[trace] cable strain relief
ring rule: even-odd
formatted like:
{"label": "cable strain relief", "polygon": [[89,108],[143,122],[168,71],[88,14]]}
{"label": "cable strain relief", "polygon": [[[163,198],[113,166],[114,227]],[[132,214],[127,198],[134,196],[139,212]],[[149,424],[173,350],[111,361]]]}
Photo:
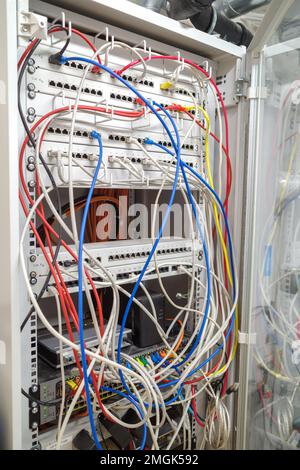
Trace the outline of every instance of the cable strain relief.
{"label": "cable strain relief", "polygon": [[93,130],[90,135],[90,137],[94,139],[98,139],[100,137],[99,133],[95,130]]}
{"label": "cable strain relief", "polygon": [[94,65],[91,70],[91,73],[98,74],[100,74],[102,72],[101,68],[95,65]]}
{"label": "cable strain relief", "polygon": [[64,64],[65,62],[63,55],[60,52],[55,54],[50,55],[48,60],[49,62],[50,63],[54,65],[58,65],[60,66]]}

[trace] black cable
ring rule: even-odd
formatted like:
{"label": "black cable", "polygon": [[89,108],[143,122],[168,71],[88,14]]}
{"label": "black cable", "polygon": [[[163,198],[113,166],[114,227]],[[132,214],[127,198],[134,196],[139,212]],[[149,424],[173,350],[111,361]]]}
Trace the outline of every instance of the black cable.
{"label": "black cable", "polygon": [[[61,50],[58,53],[50,55],[49,58],[49,63],[56,65],[61,65],[61,61],[60,60],[62,56],[68,47],[70,43],[70,38],[68,38],[65,44]],[[63,28],[61,29],[68,33],[67,29],[65,28]]]}
{"label": "black cable", "polygon": [[[99,429],[99,430],[103,444],[105,448],[105,450],[109,451],[107,450],[109,450],[108,447],[106,440],[105,440],[101,425],[101,423],[100,419],[98,419]],[[122,450],[121,448],[120,450]]]}
{"label": "black cable", "polygon": [[[34,149],[36,148],[36,143],[33,137],[30,132],[22,107],[21,100],[21,90],[22,80],[29,61],[35,51],[40,44],[42,40],[38,40],[26,57],[21,68],[18,79],[18,108],[21,119],[22,122],[27,135]],[[61,207],[61,200],[58,188],[54,178],[47,164],[41,154],[39,152],[39,158],[48,176],[55,191],[57,199],[57,203],[58,211],[59,215],[62,216]],[[52,263],[54,267],[61,247],[62,241],[62,229],[59,224],[58,233],[58,241]],[[45,281],[37,297],[37,302],[41,299],[48,287],[51,277],[51,273],[50,269]],[[20,328],[22,332],[34,311],[33,305],[23,321]],[[58,55],[62,55],[65,51],[69,44],[70,40],[69,37],[64,46]],[[66,31],[63,27],[62,30]]]}
{"label": "black cable", "polygon": [[[21,89],[23,77],[29,60],[41,42],[39,39],[29,52],[24,61],[19,74],[18,81],[18,108],[21,120],[28,138],[35,150],[36,146],[36,142],[31,134],[22,108],[21,99]],[[59,214],[61,217],[61,200],[58,188],[54,178],[48,166],[40,152],[39,153],[39,158],[48,176],[55,191],[57,199],[57,205]],[[47,402],[37,399],[29,394],[22,388],[21,393],[31,401],[33,401],[43,406],[52,406],[61,403],[61,399]],[[52,263],[54,267],[62,244],[62,231],[61,226],[59,226],[58,235],[58,241]],[[45,281],[37,297],[37,302],[41,299],[48,287],[51,276],[51,271],[49,271]],[[34,307],[32,306],[22,323],[20,330],[22,332],[34,311]],[[69,38],[60,53],[63,54],[69,44],[70,40]]]}
{"label": "black cable", "polygon": [[38,404],[42,406],[47,406],[49,407],[59,405],[61,402],[61,398],[50,401],[46,401],[48,402],[39,399],[33,396],[28,393],[22,388],[21,391],[23,396],[24,396],[29,400]]}

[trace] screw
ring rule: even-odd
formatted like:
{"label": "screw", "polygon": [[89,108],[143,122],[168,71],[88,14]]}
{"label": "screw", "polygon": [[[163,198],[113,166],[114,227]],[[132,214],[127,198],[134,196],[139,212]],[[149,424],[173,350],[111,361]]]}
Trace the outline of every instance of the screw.
{"label": "screw", "polygon": [[35,91],[29,91],[28,94],[28,98],[31,99],[35,99],[36,95]]}
{"label": "screw", "polygon": [[37,283],[37,279],[35,278],[30,278],[30,284],[32,285],[36,285]]}
{"label": "screw", "polygon": [[27,160],[28,163],[35,163],[35,157],[33,156],[29,156]]}
{"label": "screw", "polygon": [[28,70],[27,68],[29,74],[34,74],[36,69],[34,66],[28,66]]}
{"label": "screw", "polygon": [[35,116],[31,115],[29,115],[28,117],[27,115],[27,120],[29,123],[33,123],[35,119]]}
{"label": "screw", "polygon": [[29,66],[31,66],[35,64],[35,60],[33,58],[29,58],[28,63]]}
{"label": "screw", "polygon": [[31,107],[29,107],[27,111],[28,115],[33,115],[33,117],[36,113],[35,112],[35,108]]}
{"label": "screw", "polygon": [[36,182],[34,180],[30,180],[28,183],[28,185],[30,188],[34,188],[36,186]]}
{"label": "screw", "polygon": [[27,166],[27,170],[31,172],[33,172],[35,169],[35,164],[33,163],[29,163]]}
{"label": "screw", "polygon": [[27,25],[23,25],[21,28],[21,31],[24,32],[28,32],[29,31],[29,27]]}
{"label": "screw", "polygon": [[31,389],[32,393],[36,393],[38,390],[38,386],[35,384],[34,383],[31,387]]}
{"label": "screw", "polygon": [[37,277],[37,273],[35,271],[31,271],[33,272],[30,272],[30,277],[35,278]]}
{"label": "screw", "polygon": [[[36,255],[31,255],[30,258],[30,260],[33,264],[36,260]],[[32,391],[35,391],[33,390],[34,386],[36,388],[35,392],[36,390],[37,392],[37,387],[35,384],[32,388]]]}
{"label": "screw", "polygon": [[37,429],[38,425],[38,423],[37,422],[33,422],[32,425],[32,429]]}
{"label": "screw", "polygon": [[28,91],[35,91],[35,84],[33,83],[29,83],[27,86]]}
{"label": "screw", "polygon": [[38,409],[36,405],[35,407],[33,407],[31,411],[32,411],[33,414],[37,414],[38,413]]}

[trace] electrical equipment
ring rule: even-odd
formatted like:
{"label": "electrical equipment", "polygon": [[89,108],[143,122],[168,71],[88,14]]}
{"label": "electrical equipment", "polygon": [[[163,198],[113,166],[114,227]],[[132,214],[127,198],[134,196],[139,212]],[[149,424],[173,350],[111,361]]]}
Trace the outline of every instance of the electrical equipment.
{"label": "electrical equipment", "polygon": [[[149,254],[152,246],[149,240],[144,239],[136,241],[125,240],[121,240],[116,243],[104,242],[89,245],[89,250],[88,255],[85,259],[85,263],[93,268],[91,275],[92,279],[101,284],[105,285],[105,276],[96,264],[101,262],[101,266],[106,269],[110,276],[119,281],[127,281],[133,282],[140,273]],[[185,265],[187,269],[201,256],[201,251],[198,246],[193,248],[193,242],[186,240],[173,240],[175,241],[162,240],[157,251],[157,258],[158,270],[162,276],[173,276],[181,273],[180,265]],[[63,278],[70,292],[75,292],[78,290],[77,285],[77,263],[70,255],[68,251],[62,248],[57,259],[58,264],[61,268]],[[33,291],[38,293],[48,273],[48,269],[42,254],[38,249],[33,261],[30,265],[30,277],[36,281],[33,285]],[[152,279],[156,277],[154,260],[149,265],[149,272],[145,274],[145,279]],[[53,296],[53,291],[47,291],[44,296]],[[70,245],[72,251],[74,247]]]}
{"label": "electrical equipment", "polygon": [[[20,175],[25,196],[31,207],[26,210],[30,255],[26,258],[21,254],[21,261],[30,299],[39,319],[37,334],[38,352],[41,358],[56,369],[58,375],[49,381],[42,379],[38,369],[38,384],[49,401],[49,390],[61,406],[41,405],[34,424],[42,432],[49,432],[49,426],[58,426],[57,445],[59,449],[68,424],[77,420],[83,410],[87,412],[91,428],[91,435],[98,450],[104,445],[94,420],[95,409],[105,416],[109,408],[113,423],[111,440],[123,448],[129,442],[117,438],[119,422],[118,402],[128,402],[136,408],[137,427],[145,412],[150,414],[147,426],[155,426],[162,406],[171,417],[171,404],[184,396],[195,406],[191,386],[182,391],[181,384],[193,377],[198,380],[198,371],[207,360],[206,348],[199,356],[199,344],[204,345],[221,357],[218,375],[225,379],[222,369],[231,363],[231,345],[225,357],[219,344],[218,327],[229,335],[234,326],[233,307],[236,297],[232,244],[226,214],[230,185],[230,166],[226,148],[214,132],[213,117],[216,109],[221,123],[221,108],[226,117],[225,103],[213,77],[213,65],[208,60],[199,66],[195,59],[151,52],[145,59],[139,50],[119,40],[112,42],[96,37],[95,43],[73,28],[70,41],[65,42],[65,31],[54,25],[47,33],[59,36],[59,42],[36,42],[26,53],[19,77],[26,77],[25,104],[20,114],[27,134],[21,148],[21,159],[26,163]],[[183,434],[192,426],[183,400],[184,431],[170,423],[163,425],[157,440],[147,441],[145,424],[132,434],[144,446],[173,448],[184,441],[189,449],[192,445],[192,433]],[[219,162],[226,161],[227,183],[224,207],[215,190],[211,161],[212,141],[217,142]],[[112,240],[114,231],[109,225],[117,219],[116,207],[118,211],[118,226],[128,228],[127,240]],[[223,323],[219,326],[215,311],[219,289],[229,301],[221,303]],[[84,244],[87,225],[92,238],[109,235],[110,241]],[[139,230],[150,220],[151,239],[139,239]],[[111,303],[104,322],[103,308],[107,289],[111,290]],[[176,384],[170,398],[160,383],[167,384],[170,379]],[[125,190],[124,197],[132,197],[123,208],[115,190]],[[37,216],[38,230],[31,224],[28,210]],[[189,286],[187,293],[180,292],[182,275]],[[138,191],[143,191],[143,206],[135,203]],[[230,426],[226,420],[224,442],[228,442]],[[166,319],[167,303],[176,312]],[[155,407],[149,406],[153,393],[158,396]],[[153,189],[157,193],[153,209],[150,193]],[[220,191],[223,166],[219,165],[218,174]],[[185,305],[178,301],[176,293],[187,298]],[[225,274],[229,276],[232,288],[225,287]],[[214,268],[214,256],[225,260]],[[136,393],[147,406],[140,408]],[[228,248],[224,241],[223,228],[229,240]],[[23,331],[30,318],[27,314],[22,326]],[[174,292],[168,291],[167,285],[171,280]],[[123,310],[120,294],[126,299]],[[26,225],[21,239],[24,246]],[[51,334],[45,337],[42,326]],[[140,219],[135,219],[136,212],[142,213]],[[128,65],[128,51],[133,62]],[[76,366],[76,377],[70,368]],[[155,292],[150,286],[156,282]]]}
{"label": "electrical equipment", "polygon": [[[161,337],[156,327],[151,320],[139,306],[136,303],[131,314],[131,320],[133,336],[132,337],[134,344],[140,348],[145,348],[152,346],[161,342]],[[150,297],[155,309],[158,324],[164,329],[164,320],[165,308],[164,299],[161,293],[157,293],[149,291]],[[137,296],[137,298],[141,304],[151,311],[151,307],[149,299],[146,295]]]}
{"label": "electrical equipment", "polygon": [[[58,339],[52,336],[47,336],[38,339],[38,353],[40,357],[50,365],[55,368],[60,368],[60,348]],[[84,335],[85,339],[86,347],[90,348],[94,348],[99,346],[99,342],[93,327],[86,327],[84,330]],[[72,348],[64,346],[62,352],[64,365],[68,365],[75,364],[75,360]],[[124,332],[124,339],[122,343],[123,348],[129,345],[128,341],[126,341],[126,337],[131,334],[131,330],[127,329]],[[79,345],[79,340],[78,335],[75,330],[74,335],[74,340],[75,344]],[[118,338],[120,328],[118,326],[116,333],[116,338]]]}
{"label": "electrical equipment", "polygon": [[[103,172],[99,176],[102,186],[122,187],[125,179],[133,187],[143,186],[146,180],[149,187],[157,186],[159,178],[160,165],[168,165],[171,161],[170,155],[166,154],[159,148],[155,149],[156,163],[141,151],[140,147],[145,137],[145,132],[147,128],[147,137],[157,140],[162,145],[170,148],[172,144],[165,134],[158,135],[161,131],[155,116],[144,114],[145,110],[140,99],[133,94],[124,92],[124,88],[117,83],[115,79],[103,74],[97,74],[89,72],[82,91],[82,97],[86,105],[103,108],[101,105],[117,107],[124,113],[134,113],[142,119],[142,126],[135,120],[130,122],[130,130],[123,123],[112,115],[103,120],[95,114],[94,118],[84,112],[79,123],[73,129],[72,171],[75,185],[87,183],[97,160],[97,147],[90,137],[91,130],[95,124],[103,122],[101,137],[104,145],[103,162]],[[39,53],[34,59],[34,67],[28,75],[27,111],[34,113],[26,117],[33,123],[44,114],[46,110],[74,104],[85,65],[72,61],[59,65],[49,63],[49,55],[56,53],[58,48],[40,45]],[[44,141],[44,149],[45,159],[58,184],[68,185],[68,154],[71,126],[71,120],[63,117],[49,124]],[[147,75],[147,80],[140,79],[137,74],[124,74],[123,78],[134,85],[148,100],[155,96],[164,108],[172,107],[175,99],[178,110],[191,105],[191,97],[196,100],[196,87],[188,79],[164,90],[161,81],[155,73]],[[196,128],[189,132],[189,117],[179,110],[177,119],[183,135],[188,132],[188,137],[182,147],[182,159],[196,169],[202,168],[197,155],[201,147],[199,140],[200,132]],[[42,167],[41,171],[46,184],[49,185],[49,177]],[[32,155],[30,148],[27,153],[29,159]],[[112,67],[117,68],[120,63],[114,63]],[[201,105],[205,107],[206,103],[201,101]],[[190,112],[195,114],[195,109]],[[135,166],[137,171],[132,171]]]}
{"label": "electrical equipment", "polygon": [[[22,448],[60,449],[70,445],[80,449],[89,435],[99,450],[107,440],[95,423],[107,418],[127,431],[126,414],[132,409],[138,421],[132,423],[133,448],[192,449],[199,440],[198,430],[204,426],[203,445],[225,448],[230,441],[232,426],[229,417],[230,404],[224,391],[231,385],[237,340],[237,309],[238,291],[233,242],[228,214],[234,213],[239,221],[239,211],[228,204],[240,200],[238,191],[230,198],[236,163],[231,165],[230,130],[241,126],[233,120],[225,105],[239,106],[234,83],[240,63],[244,57],[244,50],[203,34],[201,41],[173,22],[174,29],[157,24],[160,41],[137,34],[102,22],[93,15],[88,17],[34,0],[31,4],[30,21],[35,21],[36,37],[31,37],[22,12],[18,27],[20,45],[18,74],[19,112],[19,143],[20,213],[16,211],[21,228],[18,257],[22,289],[18,293],[22,299],[16,330],[22,340],[22,377],[17,388],[22,405]],[[97,7],[101,3],[87,0],[84,7]],[[187,51],[178,48],[178,44],[186,44]],[[89,438],[85,447],[92,448]],[[154,36],[151,27],[146,34]],[[140,18],[145,25],[148,18]]]}
{"label": "electrical equipment", "polygon": [[76,450],[96,450],[94,441],[93,440],[89,434],[87,430],[83,429],[85,430],[82,430],[74,437],[73,442],[73,449]]}
{"label": "electrical equipment", "polygon": [[[110,421],[99,414],[98,419],[98,426],[101,433],[103,426],[111,436],[111,441],[116,445],[117,449],[121,450],[125,450],[129,448],[132,439],[131,434],[129,429],[127,429],[119,424]],[[105,441],[105,447],[109,447],[106,439]],[[104,441],[103,444],[104,446]]]}

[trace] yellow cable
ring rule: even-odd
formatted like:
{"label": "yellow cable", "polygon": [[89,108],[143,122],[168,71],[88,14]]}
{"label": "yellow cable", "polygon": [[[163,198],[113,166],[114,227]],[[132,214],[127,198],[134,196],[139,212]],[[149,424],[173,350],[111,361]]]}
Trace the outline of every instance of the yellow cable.
{"label": "yellow cable", "polygon": [[[201,106],[197,106],[204,116],[206,122],[205,133],[205,156],[209,183],[213,190],[215,190],[211,171],[210,158],[209,146],[210,126],[210,119],[208,113]],[[214,217],[216,226],[220,239],[225,262],[226,270],[231,288],[233,284],[232,275],[230,267],[228,253],[226,245],[223,236],[221,228],[219,221],[219,217],[218,213],[217,204],[213,201]],[[234,359],[237,351],[238,343],[238,307],[236,307],[235,328],[235,339],[234,346],[229,362],[231,363]],[[195,106],[191,106],[184,108],[187,110],[195,109]],[[215,373],[222,373],[225,367],[224,365],[221,369]]]}

